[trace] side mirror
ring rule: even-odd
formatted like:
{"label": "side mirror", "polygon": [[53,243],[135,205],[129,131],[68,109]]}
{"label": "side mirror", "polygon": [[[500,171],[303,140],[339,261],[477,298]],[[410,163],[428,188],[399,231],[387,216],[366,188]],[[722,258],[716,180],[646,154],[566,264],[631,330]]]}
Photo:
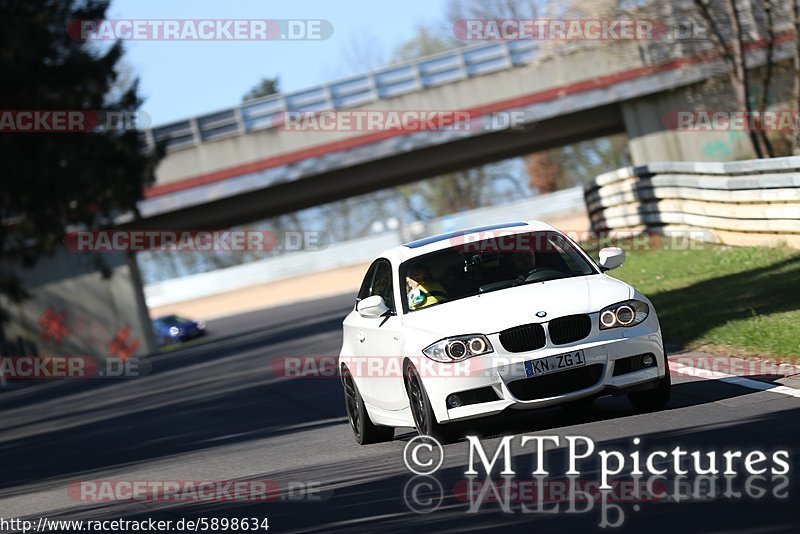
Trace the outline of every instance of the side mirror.
{"label": "side mirror", "polygon": [[599,255],[599,263],[602,271],[606,271],[615,269],[621,266],[625,260],[625,254],[624,250],[618,247],[607,247],[600,250]]}
{"label": "side mirror", "polygon": [[379,295],[373,295],[358,302],[356,309],[361,316],[367,318],[377,318],[382,316],[390,310],[386,305],[383,298]]}

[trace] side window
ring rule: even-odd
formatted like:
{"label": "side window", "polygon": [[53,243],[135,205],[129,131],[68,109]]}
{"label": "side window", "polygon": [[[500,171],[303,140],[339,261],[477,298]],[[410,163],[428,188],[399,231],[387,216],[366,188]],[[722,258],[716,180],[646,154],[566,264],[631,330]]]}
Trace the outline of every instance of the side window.
{"label": "side window", "polygon": [[379,261],[375,261],[370,267],[367,272],[365,276],[358,294],[357,299],[359,301],[370,296],[370,292],[375,272],[379,264]]}
{"label": "side window", "polygon": [[392,271],[391,264],[386,260],[377,260],[376,267],[375,276],[373,280],[370,295],[380,295],[386,304],[391,309],[395,309],[393,296]]}

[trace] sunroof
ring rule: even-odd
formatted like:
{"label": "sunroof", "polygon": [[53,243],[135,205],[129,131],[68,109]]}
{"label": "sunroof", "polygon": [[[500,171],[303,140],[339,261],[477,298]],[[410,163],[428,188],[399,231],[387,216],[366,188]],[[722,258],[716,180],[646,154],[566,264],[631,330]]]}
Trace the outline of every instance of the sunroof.
{"label": "sunroof", "polygon": [[471,228],[424,238],[420,239],[404,244],[405,247],[413,249],[421,247],[429,244],[463,235],[479,232],[484,232],[498,229],[522,226],[526,226],[528,224],[524,222],[512,222]]}

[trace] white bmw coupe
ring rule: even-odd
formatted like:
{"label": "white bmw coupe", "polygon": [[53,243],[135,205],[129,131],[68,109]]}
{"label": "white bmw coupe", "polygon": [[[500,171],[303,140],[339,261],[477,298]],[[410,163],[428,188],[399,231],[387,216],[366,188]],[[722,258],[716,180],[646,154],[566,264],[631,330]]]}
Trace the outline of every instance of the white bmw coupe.
{"label": "white bmw coupe", "polygon": [[344,321],[339,366],[348,417],[358,443],[363,444],[392,440],[395,427],[416,427],[419,433],[447,441],[455,438],[452,422],[494,415],[509,410],[525,410],[559,405],[578,406],[604,395],[627,394],[634,407],[641,410],[659,409],[669,401],[671,384],[658,319],[651,302],[631,286],[606,274],[624,262],[624,250],[606,247],[599,252],[599,265],[569,237],[543,222],[533,221],[488,226],[417,240],[383,252],[369,267],[351,312]]}

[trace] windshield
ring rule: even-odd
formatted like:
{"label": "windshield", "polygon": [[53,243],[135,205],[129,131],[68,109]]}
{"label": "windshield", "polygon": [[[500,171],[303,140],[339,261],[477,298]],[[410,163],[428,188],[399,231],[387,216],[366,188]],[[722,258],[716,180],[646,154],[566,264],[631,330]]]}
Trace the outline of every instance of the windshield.
{"label": "windshield", "polygon": [[495,237],[473,242],[463,242],[444,250],[434,252],[411,259],[401,265],[399,274],[406,293],[404,310],[409,312],[476,295],[523,285],[545,282],[558,279],[596,274],[596,270],[571,241],[558,232],[534,232]]}

